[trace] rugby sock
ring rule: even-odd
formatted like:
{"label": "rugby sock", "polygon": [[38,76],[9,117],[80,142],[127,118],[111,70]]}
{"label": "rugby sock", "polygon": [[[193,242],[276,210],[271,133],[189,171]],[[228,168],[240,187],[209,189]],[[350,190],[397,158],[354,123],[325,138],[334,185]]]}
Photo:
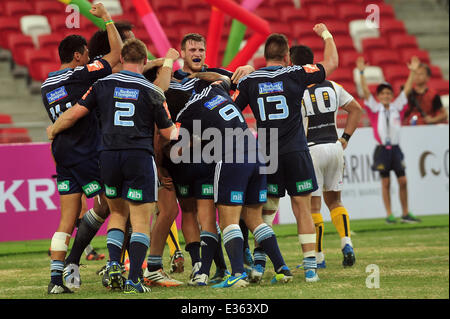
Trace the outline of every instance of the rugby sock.
{"label": "rugby sock", "polygon": [[256,247],[254,250],[254,265],[261,265],[264,269],[266,265],[266,255],[263,248],[261,247]]}
{"label": "rugby sock", "polygon": [[[301,246],[303,250],[303,245],[310,244],[315,244],[316,242],[316,236],[315,232],[314,234],[298,234],[300,246]],[[317,268],[316,255],[315,249],[308,251],[303,251],[303,255],[304,259],[303,261],[305,264],[305,261],[314,259],[314,263],[316,263],[316,267],[314,268]]]}
{"label": "rugby sock", "polygon": [[216,266],[217,269],[227,269],[227,267],[224,256],[222,246],[222,238],[220,228],[218,224],[216,222],[216,226],[218,234],[218,239],[217,248],[214,257],[214,262]]}
{"label": "rugby sock", "polygon": [[341,239],[341,244],[342,248],[347,244],[348,244],[352,245],[351,241],[349,216],[347,210],[343,207],[337,207],[330,212],[332,221],[335,227],[338,232]]}
{"label": "rugby sock", "polygon": [[201,267],[199,273],[203,274],[207,274],[209,277],[211,265],[216,251],[218,246],[218,235],[207,231],[202,231],[200,236],[201,242]]}
{"label": "rugby sock", "polygon": [[249,236],[249,232],[248,228],[245,223],[243,219],[240,219],[239,224],[241,231],[243,235],[244,245],[244,250],[248,248],[249,248],[249,242],[248,240]]}
{"label": "rugby sock", "polygon": [[124,233],[122,230],[113,228],[108,231],[107,236],[107,246],[109,253],[110,261],[120,262],[124,237]]}
{"label": "rugby sock", "polygon": [[314,270],[318,268],[317,267],[316,257],[305,257],[303,260],[303,265],[305,270],[314,269]]}
{"label": "rugby sock", "polygon": [[196,265],[194,264],[201,261],[200,258],[200,242],[192,242],[188,244],[187,244],[185,248],[186,251],[190,254],[192,266]]}
{"label": "rugby sock", "polygon": [[224,245],[229,258],[231,263],[232,275],[241,274],[244,272],[243,259],[244,259],[243,252],[243,236],[240,228],[238,224],[231,224],[224,229],[223,234]]}
{"label": "rugby sock", "polygon": [[174,221],[169,231],[169,235],[167,238],[167,243],[169,247],[170,252],[170,256],[173,256],[175,252],[175,251],[180,250],[180,246],[179,243],[177,226],[176,221]]}
{"label": "rugby sock", "polygon": [[63,278],[64,262],[62,261],[56,260],[52,260],[51,263],[50,267],[51,275],[51,282],[56,285],[62,286],[63,284]]}
{"label": "rugby sock", "polygon": [[130,267],[128,279],[132,280],[135,283],[137,283],[139,279],[141,273],[142,265],[145,259],[146,253],[150,244],[150,238],[146,234],[134,232],[131,236],[130,243],[129,260],[130,258]]}
{"label": "rugby sock", "polygon": [[323,218],[321,213],[312,213],[311,216],[312,214],[313,221],[315,225],[316,235],[316,252],[317,262],[321,263],[324,259],[323,252],[323,243],[324,227],[324,223]]}
{"label": "rugby sock", "polygon": [[163,268],[162,260],[162,256],[154,255],[149,255],[147,259],[147,270],[151,272],[156,271],[162,268]]}
{"label": "rugby sock", "polygon": [[256,241],[260,247],[262,247],[264,251],[269,257],[273,264],[276,271],[280,268],[286,264],[281,254],[277,241],[275,234],[270,226],[264,223],[263,223],[256,227],[253,233]]}
{"label": "rugby sock", "polygon": [[81,219],[79,223],[75,239],[69,255],[66,259],[66,264],[73,263],[78,265],[81,257],[85,249],[89,244],[96,234],[104,222],[104,219],[98,216],[93,209],[90,209]]}

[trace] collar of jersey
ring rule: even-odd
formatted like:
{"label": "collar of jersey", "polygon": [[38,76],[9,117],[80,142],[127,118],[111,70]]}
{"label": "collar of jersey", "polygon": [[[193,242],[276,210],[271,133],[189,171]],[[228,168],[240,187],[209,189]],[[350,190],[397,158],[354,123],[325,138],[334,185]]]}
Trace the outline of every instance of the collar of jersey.
{"label": "collar of jersey", "polygon": [[[180,70],[175,71],[174,76],[176,79],[181,80],[182,80],[188,77],[191,73],[185,72],[181,70],[183,69],[178,69]],[[206,66],[203,66],[201,72],[205,72],[207,70]]]}
{"label": "collar of jersey", "polygon": [[120,73],[128,75],[137,77],[141,78],[146,79],[142,74],[136,73],[131,71],[123,70],[118,73]]}
{"label": "collar of jersey", "polygon": [[54,76],[60,75],[71,70],[74,70],[70,68],[66,68],[61,70],[50,72],[48,75],[49,77]]}
{"label": "collar of jersey", "polygon": [[283,68],[283,66],[266,66],[268,67],[264,67],[259,70],[264,70],[275,71],[279,69]]}

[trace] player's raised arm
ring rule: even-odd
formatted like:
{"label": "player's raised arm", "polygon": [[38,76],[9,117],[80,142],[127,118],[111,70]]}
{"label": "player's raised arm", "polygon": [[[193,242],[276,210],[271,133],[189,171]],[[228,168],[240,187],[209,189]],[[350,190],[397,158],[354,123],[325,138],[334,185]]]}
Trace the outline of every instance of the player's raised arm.
{"label": "player's raised arm", "polygon": [[319,63],[324,67],[326,73],[326,77],[332,74],[338,67],[339,62],[339,58],[336,46],[333,37],[323,22],[315,25],[313,29],[317,35],[321,37],[324,41],[325,48],[324,49],[324,61]]}
{"label": "player's raised arm", "polygon": [[418,57],[417,56],[413,56],[411,59],[410,63],[408,63],[408,67],[410,71],[409,75],[406,82],[405,83],[403,90],[406,96],[407,96],[411,93],[413,86],[413,82],[415,73],[418,69],[421,63]]}
{"label": "player's raised arm", "polygon": [[106,29],[108,37],[109,44],[111,49],[110,53],[109,53],[102,58],[110,64],[111,68],[115,67],[120,61],[120,55],[123,44],[122,40],[119,33],[116,28],[112,19],[110,15],[104,6],[100,3],[96,4],[93,4],[90,13],[97,17],[102,19],[106,24]]}
{"label": "player's raised arm", "polygon": [[170,81],[172,77],[172,75],[173,63],[178,59],[180,55],[178,51],[176,49],[170,48],[166,54],[163,64],[161,68],[158,73],[156,80],[155,79],[154,84],[161,88],[163,91],[167,91],[169,89]]}
{"label": "player's raised arm", "polygon": [[79,119],[87,115],[89,111],[86,107],[82,106],[77,103],[76,105],[70,108],[61,115],[54,123],[47,128],[47,135],[49,140],[53,140],[56,136],[63,131],[68,129],[74,125]]}
{"label": "player's raised arm", "polygon": [[365,78],[364,73],[366,66],[365,61],[363,57],[358,57],[357,62],[356,60],[357,69],[359,70],[360,74],[360,79],[361,85],[363,92],[363,96],[364,100],[368,100],[371,94],[371,93]]}

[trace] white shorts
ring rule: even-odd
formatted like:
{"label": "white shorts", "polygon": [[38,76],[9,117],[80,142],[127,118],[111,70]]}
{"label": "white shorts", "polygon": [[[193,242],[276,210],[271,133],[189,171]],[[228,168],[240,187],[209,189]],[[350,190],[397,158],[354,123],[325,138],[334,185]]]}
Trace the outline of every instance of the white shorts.
{"label": "white shorts", "polygon": [[311,194],[313,196],[322,196],[322,193],[328,191],[336,191],[334,192],[342,191],[343,185],[344,155],[344,151],[341,143],[338,140],[336,143],[318,144],[319,145],[310,146],[310,152],[313,162],[317,181],[319,189]]}

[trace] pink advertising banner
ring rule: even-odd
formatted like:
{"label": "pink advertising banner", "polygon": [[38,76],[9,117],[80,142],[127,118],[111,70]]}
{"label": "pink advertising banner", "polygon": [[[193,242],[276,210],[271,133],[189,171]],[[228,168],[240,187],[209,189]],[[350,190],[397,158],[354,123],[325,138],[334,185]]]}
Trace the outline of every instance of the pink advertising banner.
{"label": "pink advertising banner", "polygon": [[[42,239],[51,239],[58,226],[60,218],[60,203],[55,179],[56,169],[52,157],[49,143],[28,143],[24,144],[0,144],[0,242],[11,241],[18,241]],[[96,235],[106,235],[107,223],[106,221]],[[176,219],[178,228],[181,228],[181,212]],[[88,208],[93,208],[93,199],[87,201]],[[274,223],[278,223],[278,215]]]}

